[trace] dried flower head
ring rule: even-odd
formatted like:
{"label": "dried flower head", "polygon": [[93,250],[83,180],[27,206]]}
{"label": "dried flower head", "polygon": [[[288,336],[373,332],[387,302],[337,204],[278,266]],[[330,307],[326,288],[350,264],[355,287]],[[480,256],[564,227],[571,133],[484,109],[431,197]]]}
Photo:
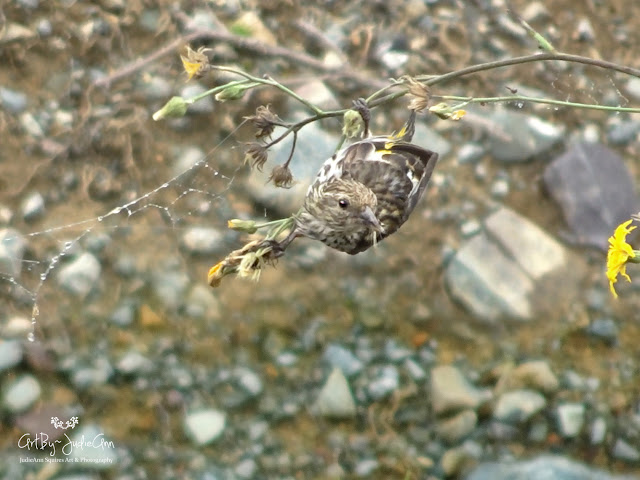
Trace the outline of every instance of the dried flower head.
{"label": "dried flower head", "polygon": [[246,149],[244,163],[247,164],[247,163],[261,171],[263,166],[267,160],[268,156],[267,149],[263,144],[256,142],[249,142]]}
{"label": "dried flower head", "polygon": [[240,249],[232,252],[223,260],[212,267],[208,273],[208,281],[209,285],[215,288],[221,284],[222,279],[227,275],[235,273],[242,277],[249,277],[254,280],[258,280],[261,272],[264,267],[268,265],[274,265],[280,252],[274,247],[278,245],[273,240],[263,239],[250,242]]}
{"label": "dried flower head", "polygon": [[199,78],[211,69],[210,62],[206,52],[212,50],[201,46],[196,52],[190,46],[186,46],[186,55],[181,55],[181,60],[185,71],[188,75],[187,82],[193,78]]}
{"label": "dried flower head", "polygon": [[256,128],[256,132],[255,134],[256,138],[261,138],[265,136],[270,136],[273,132],[275,126],[284,126],[283,121],[275,113],[270,110],[270,105],[265,106],[259,106],[256,110],[255,115],[245,117],[245,119],[251,121]]}
{"label": "dried flower head", "polygon": [[269,181],[273,181],[275,186],[281,188],[290,188],[293,183],[293,176],[288,166],[284,165],[276,165],[273,169],[269,178]]}
{"label": "dried flower head", "polygon": [[410,103],[408,108],[417,112],[421,112],[427,108],[431,98],[431,93],[428,85],[418,82],[415,78],[408,76],[402,78],[403,81],[408,87],[409,94],[411,98]]}

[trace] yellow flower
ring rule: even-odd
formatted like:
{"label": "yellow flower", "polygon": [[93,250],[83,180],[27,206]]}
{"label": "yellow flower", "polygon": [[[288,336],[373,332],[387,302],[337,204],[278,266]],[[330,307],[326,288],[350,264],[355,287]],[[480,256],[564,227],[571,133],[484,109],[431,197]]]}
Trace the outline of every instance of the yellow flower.
{"label": "yellow flower", "polygon": [[188,81],[195,77],[198,78],[210,69],[209,59],[205,53],[210,50],[201,46],[196,52],[189,46],[187,46],[186,55],[180,55],[184,70],[188,75]]}
{"label": "yellow flower", "polygon": [[189,62],[184,56],[180,56],[183,64],[183,68],[188,75],[187,81],[188,81],[195,77],[199,74],[201,68],[201,64],[196,62]]}
{"label": "yellow flower", "polygon": [[626,236],[637,227],[630,227],[632,220],[628,220],[617,227],[613,235],[609,239],[609,248],[607,258],[607,269],[606,274],[609,281],[610,290],[616,299],[618,296],[613,285],[617,282],[618,275],[624,276],[630,283],[631,279],[626,272],[626,264],[630,258],[634,258],[635,254],[633,249],[626,241]]}

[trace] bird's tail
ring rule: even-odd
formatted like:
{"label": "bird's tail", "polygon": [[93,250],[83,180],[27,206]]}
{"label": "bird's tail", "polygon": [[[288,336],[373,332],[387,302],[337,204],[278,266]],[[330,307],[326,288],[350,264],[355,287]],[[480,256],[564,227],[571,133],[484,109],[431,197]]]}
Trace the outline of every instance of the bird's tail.
{"label": "bird's tail", "polygon": [[400,131],[392,136],[393,141],[399,141],[410,142],[415,132],[416,111],[411,109],[410,117]]}

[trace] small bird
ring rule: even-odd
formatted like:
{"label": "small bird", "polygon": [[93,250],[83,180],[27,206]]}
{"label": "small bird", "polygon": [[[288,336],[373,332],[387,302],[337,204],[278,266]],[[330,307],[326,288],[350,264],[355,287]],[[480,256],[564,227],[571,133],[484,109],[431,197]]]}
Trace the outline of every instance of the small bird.
{"label": "small bird", "polygon": [[295,226],[281,245],[285,248],[295,237],[306,237],[317,240],[334,249],[354,255],[364,251],[395,232],[408,218],[424,192],[438,159],[438,154],[410,143],[414,133],[416,114],[413,110],[406,124],[396,135],[372,137],[353,143],[326,160],[307,192],[303,207],[295,218]]}

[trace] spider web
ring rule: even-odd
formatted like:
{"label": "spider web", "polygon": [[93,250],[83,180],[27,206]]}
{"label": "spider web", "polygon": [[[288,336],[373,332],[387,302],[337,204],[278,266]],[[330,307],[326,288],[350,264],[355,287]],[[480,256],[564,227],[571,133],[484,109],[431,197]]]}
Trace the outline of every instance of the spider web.
{"label": "spider web", "polygon": [[[27,335],[28,341],[34,341],[47,322],[52,321],[54,327],[59,327],[60,319],[77,316],[85,303],[109,304],[112,309],[119,299],[110,290],[109,283],[113,284],[115,262],[132,260],[140,274],[166,261],[166,268],[188,269],[192,261],[199,263],[201,280],[206,283],[206,262],[213,262],[215,257],[210,255],[204,264],[199,251],[198,242],[206,241],[207,231],[218,239],[221,253],[231,242],[216,234],[221,221],[219,211],[231,211],[226,197],[241,166],[220,167],[215,160],[221,149],[236,153],[236,142],[233,137],[240,125],[204,155],[200,149],[186,148],[176,154],[181,170],[171,176],[171,168],[164,168],[164,173],[169,175],[166,181],[150,187],[138,195],[125,191],[122,195],[132,198],[111,208],[104,206],[110,202],[88,202],[84,197],[85,206],[80,201],[76,205],[86,217],[67,223],[48,218],[56,216],[46,213],[42,223],[53,222],[52,226],[25,232],[26,228],[7,229],[2,243],[8,247],[22,242],[25,251],[11,258],[0,274],[1,294],[7,301],[4,313],[9,318],[30,319],[31,327]],[[80,291],[66,291],[55,278],[72,260],[87,251],[100,259],[99,275],[93,287]],[[187,233],[192,228],[205,228],[197,233],[192,254],[184,253]]]}

